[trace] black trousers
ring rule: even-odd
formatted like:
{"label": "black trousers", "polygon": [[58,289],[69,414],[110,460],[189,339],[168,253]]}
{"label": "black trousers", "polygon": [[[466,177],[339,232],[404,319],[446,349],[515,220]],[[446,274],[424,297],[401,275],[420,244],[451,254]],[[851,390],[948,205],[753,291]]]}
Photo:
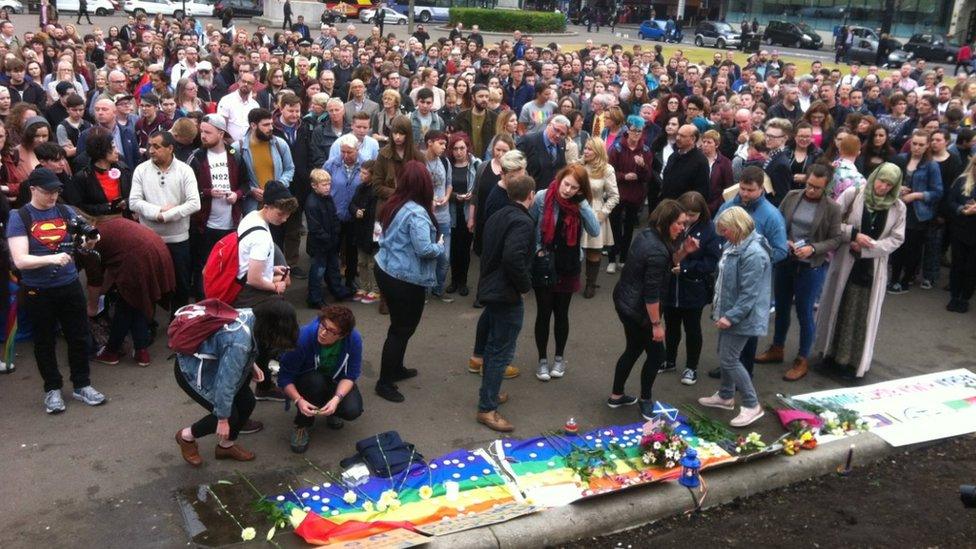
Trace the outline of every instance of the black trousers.
{"label": "black trousers", "polygon": [[220,229],[206,228],[203,232],[191,229],[190,234],[191,278],[190,286],[194,297],[198,302],[204,298],[202,272],[210,253],[217,242],[226,235],[234,231],[234,229]]}
{"label": "black trousers", "polygon": [[176,288],[171,300],[170,317],[179,308],[188,303],[191,290],[191,264],[190,241],[185,239],[185,241],[176,243],[167,243],[166,245],[170,253],[176,280]]}
{"label": "black trousers", "polygon": [[[313,370],[298,376],[294,381],[294,385],[303,399],[320,408],[335,396],[338,383],[317,370]],[[363,413],[363,400],[357,386],[354,385],[352,389],[340,402],[334,415],[346,421],[353,421]],[[294,424],[299,427],[311,427],[316,418],[306,416],[297,410]]]}
{"label": "black trousers", "polygon": [[703,343],[701,320],[702,308],[682,308],[664,307],[664,315],[666,334],[666,350],[667,362],[675,364],[682,336],[682,326],[686,334],[686,368],[693,370],[697,370]]}
{"label": "black trousers", "polygon": [[92,24],[88,10],[86,9],[79,9],[77,17],[76,24],[80,24],[83,15],[86,19],[88,24]]}
{"label": "black trousers", "polygon": [[617,314],[623,325],[625,337],[625,350],[618,359],[615,370],[612,392],[616,394],[624,394],[626,382],[636,362],[642,353],[647,355],[641,371],[640,398],[644,400],[650,400],[652,395],[652,388],[664,354],[664,344],[653,341],[651,326],[642,325],[630,319]]}
{"label": "black trousers", "polygon": [[345,266],[344,274],[345,284],[352,291],[356,291],[356,280],[358,273],[358,257],[359,249],[357,245],[355,234],[355,221],[351,220],[346,222],[341,222],[340,235],[340,253]]}
{"label": "black trousers", "polygon": [[631,204],[621,203],[611,211],[609,218],[610,224],[614,240],[614,244],[610,249],[608,253],[608,261],[615,262],[619,254],[620,263],[626,263],[635,227],[638,225],[638,218],[641,204]]}
{"label": "black trousers", "polygon": [[292,18],[290,13],[284,16],[282,30],[289,30],[292,24]]}
{"label": "black trousers", "polygon": [[891,255],[891,273],[890,282],[899,283],[903,286],[910,285],[918,271],[923,258],[923,250],[929,228],[929,223],[919,223],[912,227],[906,227],[904,243]]}
{"label": "black trousers", "polygon": [[537,304],[537,314],[535,324],[535,338],[539,359],[547,358],[547,351],[549,338],[550,318],[555,317],[554,333],[555,339],[555,356],[563,356],[568,337],[569,327],[568,313],[573,293],[555,292],[545,288],[535,288],[535,292]]}
{"label": "black trousers", "polygon": [[951,247],[950,292],[953,299],[970,300],[973,296],[976,285],[976,245],[964,243],[958,239],[952,239]]}
{"label": "black trousers", "polygon": [[24,305],[34,328],[34,357],[44,384],[44,391],[59,390],[63,387],[63,380],[58,367],[56,352],[56,331],[59,324],[66,342],[71,382],[76,390],[90,385],[90,370],[88,358],[88,338],[89,334],[86,299],[80,282],[76,280],[66,285],[53,288],[41,288],[23,287]]}
{"label": "black trousers", "polygon": [[381,357],[381,369],[378,384],[392,385],[398,372],[405,368],[403,363],[407,345],[419,324],[425,306],[426,291],[424,287],[397,279],[387,274],[377,265],[374,271],[378,286],[382,294],[387,297],[387,305],[389,310],[390,322]]}
{"label": "black trousers", "polygon": [[458,286],[466,286],[470,264],[473,235],[468,229],[463,214],[459,206],[456,225],[452,228],[450,246],[450,255],[451,277],[452,283]]}
{"label": "black trousers", "polygon": [[[230,429],[229,440],[235,441],[238,437],[240,430],[250,417],[256,405],[256,401],[253,392],[250,387],[250,377],[249,373],[245,381],[234,397],[230,415],[227,419]],[[179,367],[178,362],[174,362],[175,377],[180,388],[195,401],[210,412],[214,409],[213,405],[197,392],[186,379]],[[199,438],[216,433],[218,418],[211,413],[196,422],[191,426],[191,433],[194,438]]]}

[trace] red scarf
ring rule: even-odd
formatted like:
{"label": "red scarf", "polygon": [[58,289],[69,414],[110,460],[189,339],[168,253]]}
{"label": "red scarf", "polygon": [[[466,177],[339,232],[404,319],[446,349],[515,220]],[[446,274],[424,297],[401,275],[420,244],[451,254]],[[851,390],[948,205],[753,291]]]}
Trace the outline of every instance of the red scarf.
{"label": "red scarf", "polygon": [[554,243],[556,228],[556,211],[553,205],[557,203],[563,214],[564,239],[568,247],[575,247],[578,241],[580,226],[579,204],[562,198],[559,192],[560,181],[553,181],[545,194],[542,223],[543,246],[550,246]]}

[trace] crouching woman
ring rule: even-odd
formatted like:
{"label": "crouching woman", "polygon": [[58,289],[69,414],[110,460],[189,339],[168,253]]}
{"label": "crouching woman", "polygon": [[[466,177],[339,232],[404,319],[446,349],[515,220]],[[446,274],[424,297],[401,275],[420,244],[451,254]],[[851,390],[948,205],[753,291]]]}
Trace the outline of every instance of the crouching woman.
{"label": "crouching woman", "polygon": [[318,317],[306,325],[301,330],[296,348],[281,355],[278,384],[285,394],[296,406],[295,426],[291,439],[291,450],[296,453],[305,453],[310,441],[309,432],[317,416],[325,416],[329,427],[335,429],[342,428],[343,420],[350,421],[359,417],[363,411],[363,401],[356,384],[361,372],[363,343],[361,334],[355,327],[355,317],[349,308],[337,305],[331,305],[322,309]]}

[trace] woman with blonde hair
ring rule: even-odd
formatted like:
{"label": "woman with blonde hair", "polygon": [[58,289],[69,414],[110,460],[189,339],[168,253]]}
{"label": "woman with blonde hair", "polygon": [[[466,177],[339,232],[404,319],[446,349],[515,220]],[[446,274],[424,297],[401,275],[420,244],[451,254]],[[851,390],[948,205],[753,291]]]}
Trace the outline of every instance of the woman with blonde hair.
{"label": "woman with blonde hair", "polygon": [[177,82],[176,93],[177,113],[179,117],[185,117],[194,112],[205,113],[205,107],[203,102],[198,98],[198,86],[191,78],[184,77]]}
{"label": "woman with blonde hair", "polygon": [[609,151],[610,147],[614,146],[618,140],[623,139],[626,134],[626,130],[623,125],[627,117],[619,106],[608,107],[604,121],[605,125],[600,136],[603,140],[605,144],[605,148]]}
{"label": "woman with blonde hair", "polygon": [[614,167],[609,164],[605,144],[600,137],[591,137],[584,145],[582,153],[582,163],[588,174],[591,193],[590,206],[596,214],[600,227],[600,233],[594,237],[583,233],[581,245],[585,254],[586,267],[585,272],[586,280],[583,297],[587,299],[594,297],[601,260],[602,249],[606,246],[612,246],[614,243],[609,221],[609,216],[619,202],[619,196]]}
{"label": "woman with blonde hair", "polygon": [[401,97],[398,91],[392,89],[388,89],[383,92],[381,99],[381,104],[382,108],[373,115],[371,125],[371,132],[373,137],[381,144],[386,144],[391,137],[391,124],[394,118],[401,113]]}
{"label": "woman with blonde hair", "polygon": [[755,230],[755,224],[749,213],[739,206],[732,206],[721,213],[716,220],[716,230],[727,242],[720,260],[714,293],[712,317],[719,332],[718,349],[721,377],[719,390],[711,396],[699,398],[698,402],[703,406],[732,411],[735,407],[735,393],[742,395],[740,413],[729,423],[734,427],[746,427],[762,417],[764,413],[750,376],[740,358],[743,349],[750,338],[762,336],[767,332],[770,303],[770,290],[772,269],[769,246],[764,237]]}
{"label": "woman with blonde hair", "polygon": [[492,153],[495,142],[499,136],[505,136],[512,140],[512,142],[517,144],[519,135],[517,134],[518,124],[517,116],[515,112],[509,109],[501,112],[498,116],[495,128],[495,136],[488,145],[483,157],[485,161],[491,160],[493,155]]}
{"label": "woman with blonde hair", "polygon": [[965,313],[969,311],[969,301],[972,297],[976,288],[976,155],[970,159],[967,169],[953,183],[949,192],[947,201],[949,208],[951,263],[949,285],[951,298],[945,309],[950,312]]}

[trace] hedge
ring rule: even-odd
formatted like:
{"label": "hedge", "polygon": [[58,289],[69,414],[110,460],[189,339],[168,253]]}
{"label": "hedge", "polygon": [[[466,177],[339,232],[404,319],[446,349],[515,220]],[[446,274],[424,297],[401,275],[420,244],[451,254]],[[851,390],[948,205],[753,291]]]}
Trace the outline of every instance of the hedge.
{"label": "hedge", "polygon": [[524,32],[546,33],[551,32],[564,32],[566,24],[564,15],[560,13],[513,10],[493,10],[477,8],[452,8],[450,10],[450,25],[454,26],[457,22],[462,22],[467,29],[476,23],[482,31],[510,32],[517,30]]}

